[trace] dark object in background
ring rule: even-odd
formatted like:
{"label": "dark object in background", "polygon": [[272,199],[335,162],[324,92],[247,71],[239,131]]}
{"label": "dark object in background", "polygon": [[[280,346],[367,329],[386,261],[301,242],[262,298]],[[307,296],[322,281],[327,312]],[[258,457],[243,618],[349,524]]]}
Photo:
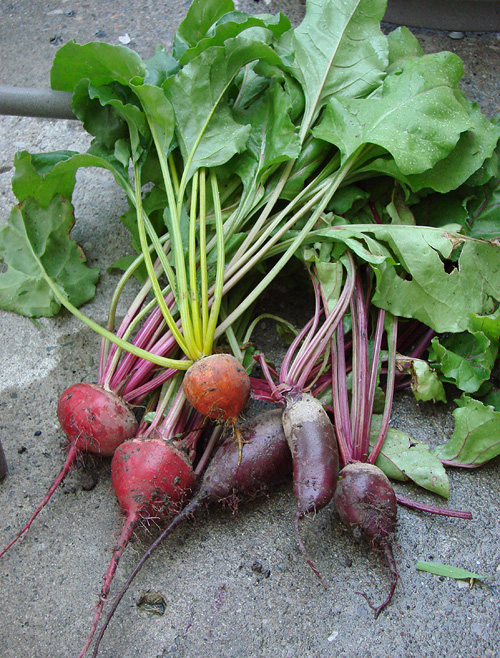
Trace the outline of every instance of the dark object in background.
{"label": "dark object in background", "polygon": [[387,9],[384,19],[386,22],[415,27],[453,31],[459,30],[466,31],[491,31],[495,32],[500,30],[500,0],[388,0]]}
{"label": "dark object in background", "polygon": [[8,468],[5,456],[2,445],[0,440],[0,482],[4,479],[7,474],[8,470]]}

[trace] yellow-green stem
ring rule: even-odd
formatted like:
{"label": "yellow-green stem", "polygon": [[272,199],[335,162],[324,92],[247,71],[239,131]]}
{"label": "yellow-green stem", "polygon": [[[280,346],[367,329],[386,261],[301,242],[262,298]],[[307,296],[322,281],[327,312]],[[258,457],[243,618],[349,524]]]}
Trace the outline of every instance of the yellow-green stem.
{"label": "yellow-green stem", "polygon": [[198,298],[197,288],[196,231],[197,207],[198,183],[199,173],[198,171],[193,175],[192,183],[189,235],[189,249],[188,253],[189,259],[189,282],[191,310],[191,316],[194,335],[198,349],[203,351],[203,345],[202,330]]}
{"label": "yellow-green stem", "polygon": [[168,161],[170,168],[171,173],[171,177],[175,194],[179,194],[179,181],[176,167],[172,152],[170,153],[168,157]]}
{"label": "yellow-green stem", "polygon": [[206,188],[205,169],[200,169],[200,202],[199,233],[200,255],[200,267],[201,299],[202,335],[206,337],[208,326],[209,311],[208,300],[208,277],[206,251]]}
{"label": "yellow-green stem", "polygon": [[193,360],[183,360],[171,359],[155,355],[147,351],[117,337],[117,336],[86,316],[67,299],[61,292],[51,279],[47,275],[46,279],[47,283],[60,303],[71,313],[78,319],[99,335],[113,343],[122,349],[133,354],[138,357],[162,367],[183,370],[187,370],[192,364]]}
{"label": "yellow-green stem", "polygon": [[168,326],[181,350],[190,358],[190,353],[182,335],[179,330],[169,310],[164,298],[157,278],[155,274],[154,267],[148,247],[146,235],[145,222],[146,216],[142,208],[142,202],[140,182],[140,176],[137,163],[134,163],[134,169],[135,191],[135,201],[138,229],[141,246],[142,251],[144,255],[144,260],[155,298]]}
{"label": "yellow-green stem", "polygon": [[[215,173],[212,169],[210,173],[210,179],[214,206],[217,247],[217,266],[212,308],[211,307],[207,331],[204,335],[204,354],[211,354],[213,346],[214,336],[217,325],[222,298],[222,294],[224,282],[225,254],[224,229],[217,180]],[[208,293],[207,295],[207,307],[208,305]]]}
{"label": "yellow-green stem", "polygon": [[[184,347],[180,346],[188,358],[195,360],[200,356],[194,337],[190,314],[189,295],[185,261],[182,244],[182,238],[180,228],[180,221],[182,209],[182,196],[176,200],[168,164],[160,144],[156,129],[153,123],[149,121],[150,130],[155,143],[160,166],[166,189],[169,209],[171,216],[171,241],[175,264],[176,282],[176,295],[182,327]],[[182,183],[179,194],[183,194]]]}

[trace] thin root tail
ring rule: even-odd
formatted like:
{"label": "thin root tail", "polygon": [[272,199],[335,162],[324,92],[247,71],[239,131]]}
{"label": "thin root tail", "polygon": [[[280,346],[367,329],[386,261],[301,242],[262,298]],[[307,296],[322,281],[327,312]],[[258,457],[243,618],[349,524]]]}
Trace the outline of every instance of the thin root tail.
{"label": "thin root tail", "polygon": [[327,587],[321,574],[312,562],[303,541],[300,531],[299,522],[303,518],[303,514],[299,511],[297,511],[294,518],[294,525],[298,544],[304,558],[326,591]]}
{"label": "thin root tail", "polygon": [[391,575],[391,585],[389,594],[384,602],[378,606],[373,605],[365,592],[355,592],[365,598],[369,606],[375,613],[375,619],[377,619],[382,610],[391,602],[397,583],[399,579],[399,575],[394,558],[391,544],[389,542],[383,546],[384,552]]}

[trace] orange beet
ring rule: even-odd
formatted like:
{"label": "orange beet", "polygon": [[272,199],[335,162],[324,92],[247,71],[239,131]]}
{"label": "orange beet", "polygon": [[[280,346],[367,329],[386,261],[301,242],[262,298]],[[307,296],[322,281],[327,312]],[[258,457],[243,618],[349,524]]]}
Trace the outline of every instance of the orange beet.
{"label": "orange beet", "polygon": [[246,405],[250,395],[250,379],[244,368],[236,358],[227,354],[214,354],[198,360],[188,369],[184,377],[183,384],[184,394],[192,406],[203,415],[216,420],[234,422]]}

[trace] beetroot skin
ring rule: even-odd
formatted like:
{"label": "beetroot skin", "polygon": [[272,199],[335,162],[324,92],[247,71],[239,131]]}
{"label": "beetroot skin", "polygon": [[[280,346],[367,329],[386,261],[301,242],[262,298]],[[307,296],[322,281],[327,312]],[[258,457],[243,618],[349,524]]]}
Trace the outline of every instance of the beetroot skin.
{"label": "beetroot skin", "polygon": [[140,569],[166,537],[170,535],[177,527],[204,509],[207,504],[229,502],[233,504],[241,499],[249,499],[265,492],[288,477],[292,470],[292,461],[281,423],[281,410],[276,409],[264,413],[246,425],[242,432],[244,443],[240,462],[239,446],[232,438],[228,438],[216,451],[203,474],[199,486],[191,500],[163,531],[145,552],[130,575],[124,587],[115,597],[106,620],[101,629],[95,644],[92,658],[97,655],[100,642],[109,623],[120,601]]}
{"label": "beetroot skin", "polygon": [[341,471],[335,495],[335,503],[339,514],[344,523],[350,527],[357,538],[365,537],[379,544],[393,538],[396,526],[397,504],[394,491],[388,479],[382,471],[373,465],[366,463],[357,462],[348,465]]}
{"label": "beetroot skin", "polygon": [[93,384],[79,383],[71,386],[63,392],[59,400],[57,413],[62,428],[78,451],[89,452],[105,456],[112,456],[118,446],[126,440],[135,436],[138,424],[134,415],[125,402],[113,393]]}
{"label": "beetroot skin", "polygon": [[112,456],[116,449],[121,443],[135,435],[138,425],[135,416],[123,400],[113,393],[93,384],[79,383],[71,386],[63,392],[59,399],[57,412],[60,424],[71,444],[64,465],[56,478],[26,524],[15,536],[0,553],[0,558],[27,532],[38,515],[49,501],[53,494],[69,472],[78,454],[88,452],[102,456]]}
{"label": "beetroot skin", "polygon": [[164,440],[149,438],[136,438],[121,445],[116,450],[112,460],[111,475],[113,490],[123,510],[128,514],[138,513],[144,517],[155,515],[166,516],[177,510],[182,499],[187,497],[194,486],[194,475],[191,463],[185,453]]}
{"label": "beetroot skin", "polygon": [[186,372],[183,381],[183,390],[186,397],[193,407],[203,415],[219,421],[228,421],[234,424],[246,405],[250,395],[250,379],[242,365],[234,356],[226,354],[214,354],[198,359]]}
{"label": "beetroot skin", "polygon": [[331,500],[336,489],[339,464],[337,442],[334,429],[321,403],[310,394],[304,393],[288,402],[283,412],[283,426],[293,459],[294,491],[298,507],[297,513],[299,518],[324,508]]}

